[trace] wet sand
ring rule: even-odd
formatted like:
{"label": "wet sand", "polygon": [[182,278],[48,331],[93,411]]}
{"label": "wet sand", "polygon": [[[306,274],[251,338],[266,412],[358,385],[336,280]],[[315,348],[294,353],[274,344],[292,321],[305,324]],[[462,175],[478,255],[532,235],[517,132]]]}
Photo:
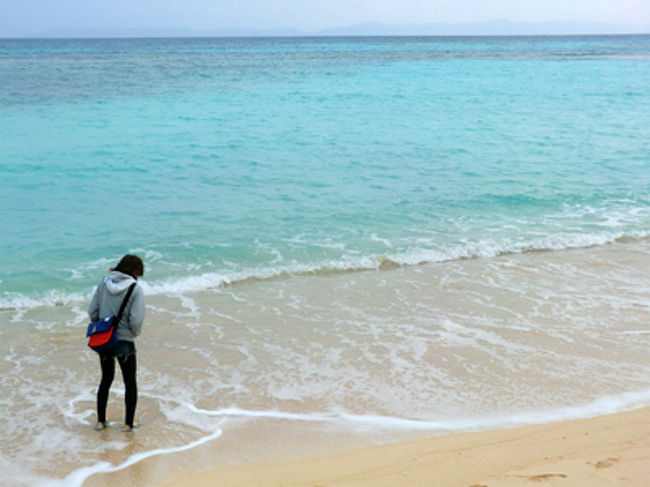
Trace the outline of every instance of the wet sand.
{"label": "wet sand", "polygon": [[257,487],[302,486],[347,486],[398,487],[402,486],[501,487],[536,485],[576,487],[601,487],[624,486],[647,487],[650,477],[650,407],[634,411],[586,419],[474,433],[469,433],[369,447],[325,456],[282,461],[225,466],[203,471],[171,475],[169,481],[161,483],[161,487],[253,486]]}

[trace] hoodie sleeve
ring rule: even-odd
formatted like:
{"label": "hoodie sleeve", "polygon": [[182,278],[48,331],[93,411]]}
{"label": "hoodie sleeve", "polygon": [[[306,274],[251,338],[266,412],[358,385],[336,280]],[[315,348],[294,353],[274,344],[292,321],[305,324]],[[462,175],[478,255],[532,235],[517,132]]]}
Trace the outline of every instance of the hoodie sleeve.
{"label": "hoodie sleeve", "polygon": [[137,285],[134,289],[129,312],[129,328],[134,337],[140,335],[145,315],[145,306],[144,295],[141,286]]}
{"label": "hoodie sleeve", "polygon": [[95,288],[88,310],[88,314],[91,321],[96,321],[100,319],[99,313],[99,309],[98,290],[99,286]]}

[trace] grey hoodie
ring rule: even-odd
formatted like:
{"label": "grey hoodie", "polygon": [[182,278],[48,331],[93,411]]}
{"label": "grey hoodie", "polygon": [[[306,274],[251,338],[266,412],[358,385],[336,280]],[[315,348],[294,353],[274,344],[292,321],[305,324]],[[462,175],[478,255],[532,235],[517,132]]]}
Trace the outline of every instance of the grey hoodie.
{"label": "grey hoodie", "polygon": [[[118,271],[111,271],[102,281],[94,291],[88,311],[91,322],[117,315],[123,300],[130,285],[136,281],[133,277]],[[118,340],[133,342],[135,338],[140,334],[145,314],[144,294],[140,285],[136,285],[126,306],[117,328]]]}

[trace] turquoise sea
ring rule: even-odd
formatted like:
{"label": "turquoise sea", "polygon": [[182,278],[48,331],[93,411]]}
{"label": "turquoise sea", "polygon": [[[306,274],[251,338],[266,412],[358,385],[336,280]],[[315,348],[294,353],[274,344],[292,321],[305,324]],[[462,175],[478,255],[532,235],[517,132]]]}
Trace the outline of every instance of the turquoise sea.
{"label": "turquoise sea", "polygon": [[[333,423],[378,442],[414,431],[440,432],[592,414],[650,403],[647,317],[650,295],[650,36],[582,36],[578,37],[454,37],[0,40],[0,337],[3,407],[0,471],[17,471],[23,484],[81,485],[93,472],[121,471],[141,458],[219,441],[235,415],[238,445],[257,451],[242,418],[296,422],[299,437],[332,433]],[[125,446],[122,436],[88,446],[98,368],[83,343],[84,313],[91,292],[108,268],[127,252],[140,254],[145,262],[144,287],[150,306],[140,349],[141,416],[158,427],[144,428],[139,446]],[[241,453],[230,461],[261,457]]]}
{"label": "turquoise sea", "polygon": [[0,44],[1,224],[0,307],[59,300],[90,290],[106,267],[126,251],[140,252],[147,261],[147,282],[157,290],[200,289],[246,278],[341,269],[375,268],[385,260],[409,264],[537,249],[554,249],[605,243],[621,237],[646,237],[650,226],[650,39],[646,36],[622,37],[512,38],[400,38],[200,39],[4,41]]}

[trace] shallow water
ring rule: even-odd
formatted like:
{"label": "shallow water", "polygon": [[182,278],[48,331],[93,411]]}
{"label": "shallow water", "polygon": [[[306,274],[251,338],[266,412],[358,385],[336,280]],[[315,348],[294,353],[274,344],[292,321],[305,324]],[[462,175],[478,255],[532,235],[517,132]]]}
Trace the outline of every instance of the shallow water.
{"label": "shallow water", "polygon": [[[650,368],[648,317],[650,242],[645,238],[583,249],[515,254],[385,270],[298,277],[167,296],[150,297],[146,329],[138,345],[140,400],[137,413],[143,425],[131,438],[117,431],[123,412],[120,380],[116,380],[109,408],[110,431],[94,433],[94,392],[100,371],[93,351],[83,352],[83,315],[81,309],[33,309],[26,312],[4,311],[1,373],[4,393],[2,428],[13,441],[2,443],[3,461],[23,469],[20,479],[32,484],[36,474],[53,479],[74,472],[81,478],[91,473],[128,465],[143,457],[209,443],[196,463],[248,461],[385,441],[408,437],[589,416],[647,405],[650,401],[647,378]],[[58,485],[81,485],[70,478]]]}

